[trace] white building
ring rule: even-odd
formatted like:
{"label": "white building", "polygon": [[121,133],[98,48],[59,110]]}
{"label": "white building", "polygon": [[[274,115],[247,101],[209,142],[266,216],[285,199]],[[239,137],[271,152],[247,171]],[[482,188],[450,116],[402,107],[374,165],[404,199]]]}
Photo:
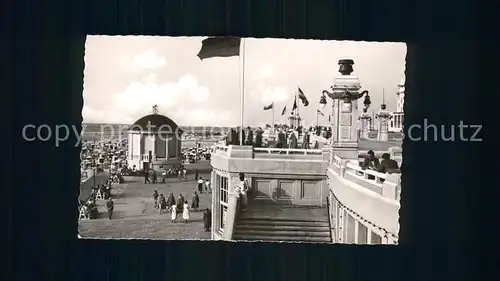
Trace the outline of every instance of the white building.
{"label": "white building", "polygon": [[404,108],[405,86],[405,78],[403,77],[400,82],[398,86],[397,99],[397,107],[396,111],[391,113],[391,118],[389,124],[389,131],[392,132],[402,132],[404,119]]}
{"label": "white building", "polygon": [[155,113],[143,117],[136,121],[128,130],[128,157],[127,161],[130,167],[134,166],[139,170],[147,170],[152,169],[158,171],[164,168],[181,165],[181,158],[182,132],[176,123],[169,118],[159,114]]}

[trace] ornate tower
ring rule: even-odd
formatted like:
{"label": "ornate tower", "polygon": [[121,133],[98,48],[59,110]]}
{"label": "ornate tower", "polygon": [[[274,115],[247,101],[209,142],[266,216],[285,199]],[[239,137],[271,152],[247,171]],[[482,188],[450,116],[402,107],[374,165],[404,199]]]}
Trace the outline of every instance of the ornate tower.
{"label": "ornate tower", "polygon": [[389,119],[391,116],[390,112],[386,110],[385,98],[385,94],[383,91],[383,98],[382,96],[383,102],[382,100],[381,108],[377,114],[376,117],[378,120],[378,135],[377,140],[383,142],[388,141],[388,123]]}
{"label": "ornate tower", "polygon": [[354,61],[350,59],[339,60],[339,69],[340,75],[335,76],[334,85],[330,87],[333,92],[323,90],[323,95],[328,95],[333,101],[333,119],[338,121],[333,128],[332,146],[335,153],[344,158],[358,159],[358,143],[359,139],[358,126],[356,121],[358,117],[358,105],[357,100],[366,94],[364,104],[366,109],[368,107],[370,98],[367,91],[359,92],[361,88],[359,78],[352,74]]}

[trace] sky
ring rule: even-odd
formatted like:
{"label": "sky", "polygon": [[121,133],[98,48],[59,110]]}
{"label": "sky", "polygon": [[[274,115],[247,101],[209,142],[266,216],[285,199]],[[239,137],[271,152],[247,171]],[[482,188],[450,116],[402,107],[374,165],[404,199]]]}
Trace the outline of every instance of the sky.
{"label": "sky", "polygon": [[[353,75],[358,76],[363,90],[368,90],[372,101],[370,112],[380,110],[383,90],[388,110],[396,110],[397,86],[404,77],[406,50],[406,43],[273,39],[245,39],[244,66],[242,57],[212,58],[201,61],[197,56],[204,37],[117,36],[88,36],[86,42],[83,98],[84,104],[82,115],[85,123],[108,123],[131,124],[144,115],[151,114],[153,105],[158,105],[159,114],[165,115],[181,126],[238,126],[241,122],[241,79],[244,74],[244,126],[259,126],[272,123],[273,110],[264,111],[263,107],[274,102],[274,123],[283,123],[289,115],[298,86],[302,89],[310,103],[306,108],[299,102],[299,113],[306,124],[315,124],[322,89],[329,90],[338,74],[338,60],[347,58],[355,61]],[[319,124],[327,124],[332,102],[328,98],[328,105],[323,110],[325,116],[319,116]],[[283,106],[287,106],[287,115],[281,116]]]}

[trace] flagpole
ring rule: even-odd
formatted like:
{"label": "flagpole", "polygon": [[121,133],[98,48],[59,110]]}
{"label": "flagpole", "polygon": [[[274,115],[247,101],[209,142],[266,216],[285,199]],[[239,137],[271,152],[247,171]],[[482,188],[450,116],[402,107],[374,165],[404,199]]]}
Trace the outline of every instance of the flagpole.
{"label": "flagpole", "polygon": [[295,103],[297,106],[297,107],[295,111],[295,121],[294,123],[296,124],[293,124],[297,127],[298,127],[298,123],[299,109],[299,105],[297,97],[297,93],[296,92],[295,99]]}
{"label": "flagpole", "polygon": [[317,128],[319,124],[318,119],[318,111],[317,109],[316,116],[316,126]]}
{"label": "flagpole", "polygon": [[274,107],[274,101],[272,104],[272,126],[274,129],[274,114],[275,116]]}
{"label": "flagpole", "polygon": [[244,110],[244,100],[245,94],[244,96],[245,88],[245,73],[244,75],[245,69],[245,39],[241,37],[241,47],[240,45],[241,50],[240,52],[242,55],[242,69],[241,76],[242,74],[241,97],[241,106],[240,113],[241,111],[240,138],[240,146],[243,146],[243,138]]}

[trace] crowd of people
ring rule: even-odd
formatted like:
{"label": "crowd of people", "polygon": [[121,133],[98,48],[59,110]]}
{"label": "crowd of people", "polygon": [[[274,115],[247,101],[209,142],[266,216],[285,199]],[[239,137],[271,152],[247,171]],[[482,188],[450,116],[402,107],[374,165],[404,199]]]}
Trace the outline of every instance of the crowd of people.
{"label": "crowd of people", "polygon": [[[188,224],[190,217],[190,209],[193,209],[196,213],[199,209],[200,205],[200,201],[198,193],[194,191],[192,196],[191,207],[188,203],[181,192],[176,199],[172,191],[166,199],[163,194],[159,194],[155,189],[153,193],[154,207],[159,210],[160,215],[161,214],[170,212],[171,218],[172,223],[176,223],[177,221],[181,221]],[[210,231],[211,221],[211,212],[209,208],[205,208],[203,216],[204,226],[205,231]]]}
{"label": "crowd of people", "polygon": [[[303,149],[318,148],[319,144],[317,141],[312,145],[310,136],[313,134],[317,136],[321,136],[328,140],[331,136],[331,128],[318,126],[315,127],[311,126],[307,128],[300,126],[296,127],[292,126],[276,124],[272,129],[270,125],[266,126],[266,130],[271,131],[273,136],[272,139],[264,139],[264,132],[266,131],[259,127],[254,130],[250,127],[247,127],[242,133],[243,144],[258,147],[292,148],[301,148]],[[226,145],[240,145],[240,126],[229,130],[225,138],[224,138]]]}

